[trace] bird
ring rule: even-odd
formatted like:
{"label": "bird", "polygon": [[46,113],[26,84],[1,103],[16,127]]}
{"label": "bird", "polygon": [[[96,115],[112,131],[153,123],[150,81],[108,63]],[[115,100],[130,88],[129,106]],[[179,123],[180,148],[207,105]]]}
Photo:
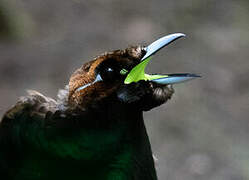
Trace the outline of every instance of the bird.
{"label": "bird", "polygon": [[116,50],[99,55],[76,70],[71,76],[67,86],[59,91],[57,101],[34,90],[29,90],[27,96],[21,97],[15,105],[4,114],[0,124],[0,178],[7,180],[62,180],[67,179],[76,180],[80,179],[87,180],[157,180],[157,176],[150,143],[144,122],[143,113],[163,104],[169,100],[175,92],[171,85],[200,77],[199,75],[189,73],[171,74],[146,74],[145,69],[153,56],[161,49],[176,40],[185,36],[183,33],[173,33],[163,37],[146,46],[131,46],[123,50]]}

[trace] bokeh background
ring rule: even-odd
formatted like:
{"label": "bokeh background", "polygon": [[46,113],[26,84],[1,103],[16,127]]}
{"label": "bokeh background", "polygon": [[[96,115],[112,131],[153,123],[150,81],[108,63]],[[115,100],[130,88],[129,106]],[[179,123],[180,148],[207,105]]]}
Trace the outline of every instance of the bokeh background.
{"label": "bokeh background", "polygon": [[129,45],[138,44],[146,45],[164,35],[176,32],[184,32],[188,36],[183,40],[179,40],[161,51],[155,56],[148,68],[147,72],[162,72],[166,73],[185,72],[199,73],[203,76],[201,79],[174,86],[176,92],[173,97],[168,103],[145,114],[145,119],[153,150],[158,159],[157,164],[158,175],[160,180],[249,180],[249,58],[249,0],[193,0],[185,1],[163,0],[152,1],[136,0],[52,0],[0,0],[0,116],[17,101],[18,97],[26,94],[26,89],[34,89],[55,98],[59,88],[63,88],[67,83],[71,73],[83,63],[106,51],[125,48]]}

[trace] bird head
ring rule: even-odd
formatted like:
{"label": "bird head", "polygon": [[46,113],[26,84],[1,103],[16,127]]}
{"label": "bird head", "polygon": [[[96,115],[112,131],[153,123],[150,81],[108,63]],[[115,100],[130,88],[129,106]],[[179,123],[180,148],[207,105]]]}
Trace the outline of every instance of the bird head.
{"label": "bird head", "polygon": [[152,56],[162,48],[179,38],[186,36],[180,32],[162,37],[146,47],[142,46],[136,46],[130,47],[124,50],[117,50],[100,55],[93,60],[84,64],[83,66],[74,72],[70,79],[69,86],[69,102],[75,106],[85,109],[101,102],[107,102],[106,99],[110,103],[113,101],[122,103],[141,110],[147,110],[160,105],[170,99],[174,91],[172,87],[172,84],[178,83],[193,79],[200,76],[193,74],[186,73],[178,74],[167,74],[161,75],[157,74],[151,75],[145,73],[145,69]]}

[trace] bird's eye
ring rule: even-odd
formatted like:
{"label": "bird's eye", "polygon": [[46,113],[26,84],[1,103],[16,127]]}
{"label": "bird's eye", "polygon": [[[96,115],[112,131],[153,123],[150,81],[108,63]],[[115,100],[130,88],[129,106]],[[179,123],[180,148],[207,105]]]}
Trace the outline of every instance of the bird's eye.
{"label": "bird's eye", "polygon": [[102,70],[100,73],[100,75],[103,80],[103,81],[110,82],[115,81],[117,78],[117,74],[113,68],[107,67],[103,69]]}

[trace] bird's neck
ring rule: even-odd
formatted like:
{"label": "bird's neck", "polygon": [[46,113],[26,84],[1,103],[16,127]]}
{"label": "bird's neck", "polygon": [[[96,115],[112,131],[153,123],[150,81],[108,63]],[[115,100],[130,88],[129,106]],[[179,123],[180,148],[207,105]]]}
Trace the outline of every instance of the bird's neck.
{"label": "bird's neck", "polygon": [[130,179],[142,179],[146,180],[148,179],[152,180],[157,179],[152,154],[151,147],[144,123],[143,112],[135,106],[122,103],[113,100],[109,100],[104,103],[100,104],[88,109],[82,113],[79,113],[77,122],[82,123],[81,127],[85,127],[84,129],[79,128],[80,132],[82,130],[83,136],[88,137],[88,143],[85,143],[81,140],[84,146],[91,150],[92,155],[91,162],[96,161],[96,162],[104,160],[106,163],[107,171],[115,174],[109,176],[116,176],[115,173],[120,173]]}
{"label": "bird's neck", "polygon": [[[138,111],[135,107],[128,106],[114,101],[108,101],[111,102],[101,107],[88,109],[87,111],[78,113],[70,113],[62,116],[59,114],[51,119],[57,119],[55,123],[61,121],[58,125],[52,123],[53,129],[40,133],[39,137],[40,141],[39,145],[52,155],[52,157],[56,156],[58,160],[71,159],[69,167],[73,167],[70,171],[74,172],[79,170],[80,173],[84,168],[85,170],[84,175],[90,174],[89,177],[95,171],[107,179],[115,179],[115,177],[120,176],[122,180],[133,179],[156,180],[156,174],[153,161],[151,147],[144,123],[142,111]],[[80,165],[74,166],[75,163]]]}
{"label": "bird's neck", "polygon": [[[123,169],[124,172],[128,173],[128,176],[132,175],[133,177],[129,179],[142,179],[146,180],[148,179],[152,180],[157,179],[153,160],[151,147],[145,126],[143,116],[143,112],[138,110],[136,107],[113,102],[114,103],[106,104],[104,108],[100,108],[105,111],[97,111],[92,113],[99,117],[96,119],[105,119],[106,124],[104,125],[112,131],[114,136],[120,136],[119,143],[118,152],[114,161],[111,163],[113,167],[118,167],[118,169]],[[128,168],[131,171],[127,172]]]}

